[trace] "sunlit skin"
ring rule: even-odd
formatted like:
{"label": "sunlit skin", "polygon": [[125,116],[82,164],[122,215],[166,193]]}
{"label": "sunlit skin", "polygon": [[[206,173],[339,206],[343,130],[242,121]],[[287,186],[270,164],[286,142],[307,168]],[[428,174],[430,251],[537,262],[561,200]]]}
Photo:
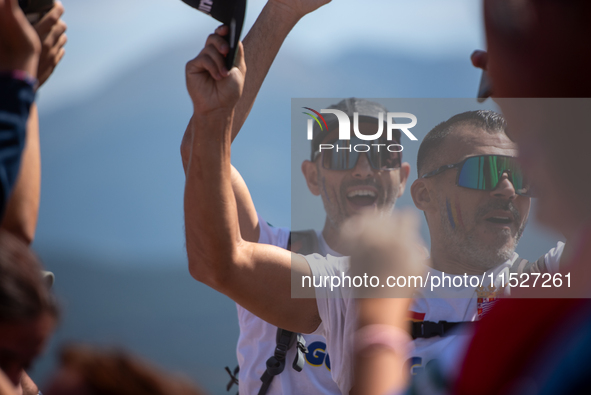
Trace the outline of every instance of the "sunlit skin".
{"label": "sunlit skin", "polygon": [[20,382],[22,372],[30,367],[32,362],[43,350],[47,340],[53,331],[56,323],[55,318],[45,312],[37,318],[14,322],[10,322],[0,323],[0,367],[15,386]]}
{"label": "sunlit skin", "polygon": [[[322,198],[326,214],[323,236],[330,247],[343,254],[347,255],[347,246],[339,241],[340,227],[346,219],[365,210],[392,210],[397,199],[403,194],[408,176],[410,172],[410,165],[404,161],[398,169],[377,171],[372,168],[366,154],[361,154],[353,170],[333,170],[323,168],[320,156],[314,162],[306,161],[302,164],[302,170],[311,193]],[[360,122],[359,131],[364,134],[375,134],[377,128],[376,124]],[[323,139],[322,143],[329,143],[338,138],[338,130],[334,130]],[[357,191],[363,191],[370,194],[363,197],[350,197]]]}
{"label": "sunlit skin", "polygon": [[[481,191],[456,186],[457,169],[451,169],[433,177],[424,179],[420,178],[414,182],[411,191],[416,206],[425,212],[431,237],[431,255],[435,269],[455,274],[478,274],[502,263],[511,256],[526,223],[530,207],[530,199],[516,194],[513,186],[505,173],[494,191]],[[430,162],[424,173],[431,171],[443,165],[457,163],[470,156],[495,154],[500,155],[517,156],[516,145],[504,134],[489,134],[483,131],[475,130],[473,126],[459,125],[447,138],[440,149],[436,160]]]}

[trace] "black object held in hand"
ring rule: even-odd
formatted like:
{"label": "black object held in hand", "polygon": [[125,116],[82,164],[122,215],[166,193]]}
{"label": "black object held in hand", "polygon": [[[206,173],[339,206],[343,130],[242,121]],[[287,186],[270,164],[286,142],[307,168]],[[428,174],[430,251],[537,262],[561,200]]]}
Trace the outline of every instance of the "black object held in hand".
{"label": "black object held in hand", "polygon": [[182,0],[183,2],[223,23],[225,25],[229,27],[229,33],[224,37],[228,43],[230,48],[225,60],[226,69],[230,70],[233,66],[244,21],[246,9],[246,0]]}
{"label": "black object held in hand", "polygon": [[27,18],[31,24],[35,24],[49,11],[53,8],[54,4],[54,0],[18,0],[19,5],[27,17]]}

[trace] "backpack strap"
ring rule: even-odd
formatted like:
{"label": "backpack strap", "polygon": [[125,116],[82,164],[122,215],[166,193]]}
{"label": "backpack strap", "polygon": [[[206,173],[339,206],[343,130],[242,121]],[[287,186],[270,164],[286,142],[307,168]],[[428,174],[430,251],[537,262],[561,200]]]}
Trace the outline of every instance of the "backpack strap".
{"label": "backpack strap", "polygon": [[262,385],[257,395],[265,395],[269,389],[271,383],[274,377],[279,374],[282,373],[285,367],[285,359],[288,351],[293,345],[297,343],[297,349],[296,356],[292,365],[295,370],[299,372],[302,370],[304,363],[303,353],[307,353],[308,351],[305,345],[305,340],[301,334],[277,328],[276,345],[275,354],[266,361],[266,370],[261,377]]}
{"label": "backpack strap", "polygon": [[448,335],[451,330],[457,327],[462,326],[471,326],[475,324],[475,322],[469,321],[454,322],[440,321],[436,322],[428,321],[419,321],[417,322],[412,322],[411,331],[411,335],[414,340],[418,338],[429,338],[437,336],[444,337]]}
{"label": "backpack strap", "polygon": [[525,268],[528,267],[531,263],[525,259],[521,258],[518,258],[513,264],[510,268],[510,273],[515,273],[520,274],[525,272]]}
{"label": "backpack strap", "polygon": [[[419,321],[417,322],[412,322],[411,333],[413,340],[419,338],[430,338],[436,336],[445,337],[453,329],[461,325],[473,325],[476,323],[471,321],[456,322],[438,321],[440,322],[424,321]],[[527,260],[519,257],[510,268],[510,273],[520,274],[525,273],[529,274],[534,273],[546,273],[548,272],[545,261],[545,256],[542,256],[534,262],[530,262]]]}
{"label": "backpack strap", "polygon": [[[302,371],[304,364],[304,354],[308,353],[305,340],[301,334],[278,328],[277,329],[275,354],[266,361],[266,370],[261,377],[262,385],[259,391],[258,395],[262,395],[266,394],[274,377],[283,372],[285,365],[285,359],[287,352],[294,344],[297,346],[296,355],[291,367],[298,372]],[[320,252],[318,238],[316,233],[313,229],[301,231],[293,231],[289,234],[287,249],[296,253],[307,255]]]}
{"label": "backpack strap", "polygon": [[318,237],[315,230],[311,229],[310,230],[298,231],[292,231],[289,236],[287,249],[293,252],[303,255],[309,255],[315,253],[320,253]]}
{"label": "backpack strap", "polygon": [[226,391],[230,391],[230,390],[234,385],[238,386],[239,385],[238,374],[240,369],[238,365],[234,370],[234,372],[233,373],[227,365],[225,369],[228,374],[229,374],[230,378],[230,380],[226,387]]}
{"label": "backpack strap", "polygon": [[537,259],[533,264],[532,264],[530,273],[549,273],[549,271],[547,268],[545,259],[545,255],[544,255]]}
{"label": "backpack strap", "polygon": [[530,262],[525,259],[519,257],[510,269],[510,273],[516,273],[520,275],[524,273],[528,274],[535,273],[547,273],[549,272],[546,265],[545,260],[545,254],[533,262]]}
{"label": "backpack strap", "polygon": [[297,350],[296,355],[292,364],[292,368],[298,372],[302,372],[304,365],[304,358],[305,360],[304,354],[308,354],[308,350],[306,346],[306,341],[301,333],[296,333],[296,344]]}

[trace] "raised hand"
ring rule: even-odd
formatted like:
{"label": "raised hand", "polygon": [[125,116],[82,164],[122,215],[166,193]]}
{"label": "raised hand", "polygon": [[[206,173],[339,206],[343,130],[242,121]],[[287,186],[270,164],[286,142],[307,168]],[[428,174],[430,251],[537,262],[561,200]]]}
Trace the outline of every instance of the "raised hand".
{"label": "raised hand", "polygon": [[479,50],[475,50],[471,55],[471,61],[474,67],[481,69],[485,71],[487,70],[488,53],[485,51]]}
{"label": "raised hand", "polygon": [[[238,66],[232,68],[229,72],[224,66],[224,55],[229,49],[226,41],[219,34],[213,34],[208,37],[205,46],[196,58],[188,62],[186,66],[186,83],[189,94],[193,102],[195,114],[206,114],[212,111],[223,109],[230,110],[234,108],[242,93],[246,71],[242,43],[239,44],[235,62]],[[218,28],[217,32],[223,28]]]}
{"label": "raised hand", "polygon": [[312,12],[324,5],[328,4],[332,0],[269,0],[269,4],[274,4],[278,6],[288,12],[290,12],[299,19],[307,14]]}
{"label": "raised hand", "polygon": [[47,80],[63,57],[65,53],[64,45],[66,44],[67,40],[65,33],[67,27],[65,23],[61,18],[64,12],[64,6],[58,1],[51,10],[38,22],[34,26],[40,39],[42,47],[40,56],[37,76],[40,86]]}
{"label": "raised hand", "polygon": [[34,77],[37,77],[37,71],[39,55],[41,47],[37,34],[26,18],[19,6],[17,0],[0,0],[0,71],[10,71],[17,70],[24,71]]}
{"label": "raised hand", "polygon": [[396,286],[392,287],[384,284],[396,282],[397,277],[422,276],[426,269],[426,259],[419,232],[419,223],[417,217],[414,213],[397,211],[393,213],[366,213],[349,219],[344,225],[342,235],[351,247],[351,276],[376,276],[379,280],[380,286],[365,286],[357,289],[359,297],[376,297],[380,298],[397,297],[410,297],[415,289],[413,284],[408,281],[405,286]]}

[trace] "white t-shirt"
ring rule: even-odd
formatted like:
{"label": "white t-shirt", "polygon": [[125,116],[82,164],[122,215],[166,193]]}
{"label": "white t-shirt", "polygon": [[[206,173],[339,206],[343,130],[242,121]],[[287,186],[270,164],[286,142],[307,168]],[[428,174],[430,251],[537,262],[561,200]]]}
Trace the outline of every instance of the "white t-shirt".
{"label": "white t-shirt", "polygon": [[[305,356],[305,363],[302,371],[298,372],[291,367],[296,355],[296,347],[291,347],[287,354],[285,369],[280,375],[274,377],[267,393],[268,395],[335,394],[341,393],[330,375],[331,361],[326,350],[326,341],[324,337],[316,334],[303,335],[309,352]],[[257,394],[262,384],[261,377],[266,369],[266,360],[273,355],[276,345],[276,327],[264,321],[237,304],[240,332],[237,348],[237,356],[240,368],[239,377],[239,393],[246,395]],[[285,228],[277,228],[270,226],[259,216],[260,232],[259,243],[275,245],[283,248],[287,247],[290,230]],[[318,244],[323,251],[331,251],[321,237]]]}
{"label": "white t-shirt", "polygon": [[[314,333],[324,335],[327,339],[328,352],[333,357],[332,374],[342,393],[346,394],[351,390],[353,375],[354,349],[352,341],[356,328],[356,309],[351,287],[336,288],[332,291],[327,287],[317,287],[315,291],[319,313],[322,322]],[[432,290],[428,287],[417,289],[411,307],[411,317],[417,320],[437,322],[444,320],[449,322],[476,321],[494,304],[496,298],[484,281],[484,287],[464,287],[436,288]],[[460,355],[457,351],[464,349],[471,336],[471,330],[461,330],[445,337],[419,338],[413,341],[414,349],[409,356],[409,364],[412,373],[418,373],[428,362],[445,354],[452,355]],[[331,276],[341,277],[342,273],[347,273],[349,269],[349,259],[345,257],[340,258],[332,256],[323,257],[315,253],[306,257],[314,277]],[[500,283],[500,275],[504,273],[505,283],[509,277],[510,268],[519,256],[515,253],[512,258],[499,266],[484,273],[487,281],[491,273],[497,287]],[[546,266],[551,273],[556,273],[559,260],[564,244],[560,242],[556,249],[552,249],[546,256]],[[438,275],[441,279],[442,273],[430,267],[429,271],[431,276]],[[446,369],[449,373],[455,369],[447,365]],[[453,279],[460,276],[445,274]],[[508,293],[508,286],[501,292]]]}
{"label": "white t-shirt", "polygon": [[[493,305],[497,299],[490,289],[490,274],[495,280],[495,286],[500,287],[500,274],[504,273],[505,283],[509,277],[510,269],[518,256],[515,252],[512,258],[499,266],[486,272],[482,287],[463,286],[459,287],[435,288],[426,287],[420,288],[415,291],[414,299],[411,305],[411,318],[415,320],[437,322],[441,321],[456,322],[475,321],[481,318]],[[414,349],[410,356],[411,374],[417,374],[430,361],[441,356],[445,349],[455,348],[464,342],[463,338],[471,332],[467,331],[456,331],[443,337],[437,336],[429,338],[418,338],[413,341]],[[430,276],[442,277],[442,273],[429,267]],[[450,277],[452,281],[464,276],[450,275],[446,273],[445,275]]]}
{"label": "white t-shirt", "polygon": [[[330,288],[318,287],[316,291],[317,304],[321,323],[314,333],[327,337],[327,349],[333,362],[331,368],[332,377],[343,394],[348,394],[351,388],[353,377],[353,368],[352,361],[354,357],[352,337],[356,329],[356,315],[355,300],[352,296],[353,288],[337,288],[331,293]],[[349,271],[349,257],[336,257],[329,255],[325,258],[318,254],[313,254],[305,257],[311,269],[312,275],[316,278],[327,276],[338,276]]]}

